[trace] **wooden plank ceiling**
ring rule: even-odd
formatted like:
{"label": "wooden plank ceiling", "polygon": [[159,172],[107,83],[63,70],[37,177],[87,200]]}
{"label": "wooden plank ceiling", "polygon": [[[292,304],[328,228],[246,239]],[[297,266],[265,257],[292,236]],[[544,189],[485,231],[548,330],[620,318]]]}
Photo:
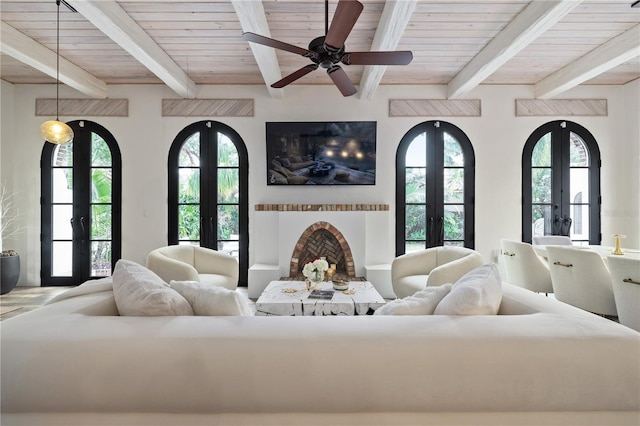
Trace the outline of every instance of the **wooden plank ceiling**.
{"label": "wooden plank ceiling", "polygon": [[[413,50],[414,60],[409,66],[388,66],[380,74],[379,84],[450,84],[449,97],[461,97],[477,84],[517,84],[540,85],[540,97],[553,96],[577,83],[608,85],[624,84],[640,77],[640,8],[630,8],[632,0],[570,0],[553,10],[539,11],[541,1],[517,0],[415,1],[395,50]],[[193,97],[195,85],[270,84],[275,81],[266,81],[249,44],[240,37],[250,21],[263,14],[270,37],[305,48],[312,39],[324,34],[324,0],[263,0],[258,11],[244,12],[242,2],[258,0],[177,1],[161,0],[68,0],[79,11],[75,14],[63,5],[60,11],[60,56],[105,84],[167,84],[181,97]],[[56,41],[56,1],[4,1],[0,3],[2,29],[0,74],[3,80],[14,84],[55,83],[55,78],[40,65],[34,65],[12,50],[11,38],[18,37],[17,45],[33,42],[48,48],[55,59]],[[372,51],[373,38],[389,37],[393,26],[380,20],[394,7],[405,0],[361,0],[364,10],[346,42],[347,51]],[[278,50],[275,54],[275,71],[284,76],[311,62],[306,58]],[[331,80],[320,68],[298,80],[297,84],[332,85]],[[342,65],[350,79],[359,86],[366,66]],[[617,41],[614,58],[604,57],[613,48],[600,46]],[[62,82],[68,83],[79,71],[69,70]],[[330,0],[329,17],[333,16],[337,0]],[[588,67],[578,61],[591,53]],[[95,97],[107,96],[98,90],[89,94]],[[117,33],[120,27],[127,34],[120,39]],[[377,83],[367,83],[374,91]],[[510,34],[522,35],[521,39]]]}

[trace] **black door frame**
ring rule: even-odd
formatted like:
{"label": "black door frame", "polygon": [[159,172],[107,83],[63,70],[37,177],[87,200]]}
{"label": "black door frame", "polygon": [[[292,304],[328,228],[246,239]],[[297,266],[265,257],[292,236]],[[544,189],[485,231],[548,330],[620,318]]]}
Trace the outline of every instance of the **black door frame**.
{"label": "black door frame", "polygon": [[40,274],[42,286],[77,285],[91,279],[97,279],[102,277],[92,277],[90,261],[91,247],[90,233],[91,227],[91,136],[95,132],[105,141],[111,152],[112,183],[111,212],[112,227],[111,232],[111,271],[121,256],[121,228],[122,180],[121,153],[116,140],[108,130],[99,124],[88,120],[77,120],[66,123],[74,130],[73,149],[73,174],[72,241],[73,249],[72,276],[52,276],[53,237],[52,233],[53,205],[52,157],[58,145],[45,142],[42,152],[40,165],[41,171],[41,269]]}
{"label": "black door frame", "polygon": [[[525,143],[522,158],[522,241],[531,243],[533,235],[531,227],[532,219],[532,154],[537,143],[546,134],[551,133],[551,140],[552,198],[551,202],[553,219],[561,223],[570,216],[570,210],[571,200],[562,194],[570,194],[570,134],[575,132],[585,143],[590,155],[589,176],[589,244],[599,245],[602,239],[601,232],[601,193],[600,180],[601,160],[599,147],[595,138],[587,129],[577,123],[565,120],[555,120],[544,124],[534,130]],[[561,179],[554,179],[554,175],[559,175]]]}
{"label": "black door frame", "polygon": [[239,198],[238,202],[239,214],[239,234],[238,238],[239,252],[239,286],[246,286],[248,277],[248,249],[249,245],[248,224],[248,174],[249,166],[246,146],[242,138],[235,130],[223,123],[210,120],[205,120],[190,124],[178,133],[173,142],[169,151],[168,162],[168,245],[175,245],[179,243],[178,226],[179,162],[179,155],[185,141],[192,135],[199,132],[201,136],[200,143],[200,195],[200,210],[201,222],[200,245],[217,251],[217,200],[203,194],[217,194],[217,173],[218,165],[206,160],[210,158],[217,158],[217,134],[221,133],[227,136],[237,149],[239,164]]}
{"label": "black door frame", "polygon": [[464,238],[464,247],[474,248],[475,198],[474,194],[475,182],[475,154],[469,138],[461,129],[451,123],[439,120],[434,120],[421,123],[415,126],[407,132],[400,142],[396,155],[396,257],[405,253],[405,230],[406,222],[405,213],[406,199],[405,188],[406,154],[410,145],[419,134],[426,133],[426,178],[427,188],[425,225],[426,233],[426,248],[444,245],[444,199],[443,172],[445,168],[444,161],[444,133],[448,133],[460,143],[464,158],[464,195],[463,199],[465,223]]}

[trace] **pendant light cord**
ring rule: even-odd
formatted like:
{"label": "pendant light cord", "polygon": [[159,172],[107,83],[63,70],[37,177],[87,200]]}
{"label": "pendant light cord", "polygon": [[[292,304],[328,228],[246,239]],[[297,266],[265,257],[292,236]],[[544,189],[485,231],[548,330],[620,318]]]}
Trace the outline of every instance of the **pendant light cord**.
{"label": "pendant light cord", "polygon": [[325,0],[325,37],[328,33],[328,9],[329,7],[328,0]]}
{"label": "pendant light cord", "polygon": [[57,32],[56,37],[57,41],[56,48],[56,71],[57,69],[56,76],[56,121],[59,121],[59,83],[60,85],[59,77],[60,57],[59,50],[60,38],[59,34],[60,32],[60,0],[56,0],[57,10]]}

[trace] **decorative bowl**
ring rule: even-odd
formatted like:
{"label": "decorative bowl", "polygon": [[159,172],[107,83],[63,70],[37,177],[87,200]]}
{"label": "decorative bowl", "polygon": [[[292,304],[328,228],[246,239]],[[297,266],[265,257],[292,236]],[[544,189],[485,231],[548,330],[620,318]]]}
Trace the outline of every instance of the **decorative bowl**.
{"label": "decorative bowl", "polygon": [[347,280],[343,280],[337,279],[338,280],[333,280],[333,288],[336,290],[342,291],[343,290],[347,290],[349,287],[349,283]]}

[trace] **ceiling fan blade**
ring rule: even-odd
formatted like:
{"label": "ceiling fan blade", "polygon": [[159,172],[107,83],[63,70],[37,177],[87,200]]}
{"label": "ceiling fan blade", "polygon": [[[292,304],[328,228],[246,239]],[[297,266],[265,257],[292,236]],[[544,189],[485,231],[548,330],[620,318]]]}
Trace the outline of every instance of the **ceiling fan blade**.
{"label": "ceiling fan blade", "polygon": [[325,44],[329,50],[339,51],[344,45],[344,43],[355,24],[363,9],[363,5],[359,2],[355,0],[340,0],[338,4],[332,21],[325,38]]}
{"label": "ceiling fan blade", "polygon": [[341,58],[341,62],[347,65],[408,65],[413,60],[413,55],[411,51],[375,51],[371,52],[355,52],[345,53]]}
{"label": "ceiling fan blade", "polygon": [[334,83],[340,91],[345,97],[350,96],[358,92],[357,90],[345,72],[341,67],[335,65],[330,67],[327,71],[328,74]]}
{"label": "ceiling fan blade", "polygon": [[289,75],[278,81],[272,84],[271,87],[276,88],[282,88],[291,83],[311,72],[318,68],[318,64],[309,64],[302,68]]}
{"label": "ceiling fan blade", "polygon": [[315,52],[293,45],[273,39],[250,32],[245,32],[242,36],[244,40],[256,43],[270,47],[286,51],[310,58],[313,58],[317,56]]}

